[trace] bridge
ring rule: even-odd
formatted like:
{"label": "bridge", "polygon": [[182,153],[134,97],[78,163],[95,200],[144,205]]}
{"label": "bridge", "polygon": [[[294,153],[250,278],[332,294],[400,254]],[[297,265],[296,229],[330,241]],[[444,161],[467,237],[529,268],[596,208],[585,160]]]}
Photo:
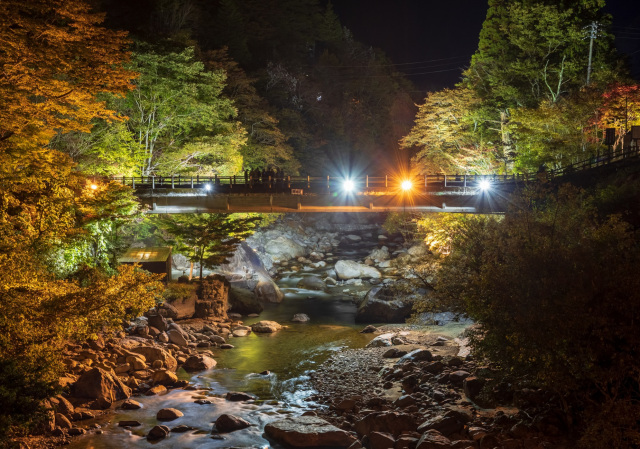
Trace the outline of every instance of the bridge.
{"label": "bridge", "polygon": [[113,179],[134,189],[142,204],[148,206],[148,213],[157,214],[186,213],[224,213],[247,212],[278,213],[307,212],[438,212],[484,214],[504,213],[508,207],[510,194],[529,183],[563,180],[576,181],[582,184],[593,182],[599,172],[615,170],[626,164],[637,164],[639,151],[635,149],[586,160],[560,169],[533,174],[485,175],[434,174],[404,178],[397,176],[323,177],[300,176],[247,178],[243,176],[173,176],[117,177]]}

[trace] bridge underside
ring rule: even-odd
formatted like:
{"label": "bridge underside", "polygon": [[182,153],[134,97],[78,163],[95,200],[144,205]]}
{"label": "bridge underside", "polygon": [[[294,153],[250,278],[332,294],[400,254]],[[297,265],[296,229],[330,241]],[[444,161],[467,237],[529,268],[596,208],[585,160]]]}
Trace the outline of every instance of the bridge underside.
{"label": "bridge underside", "polygon": [[433,194],[429,193],[365,195],[340,193],[326,194],[292,195],[288,194],[225,194],[207,193],[200,189],[175,189],[165,192],[156,190],[137,191],[140,201],[149,207],[148,213],[161,214],[188,213],[232,213],[241,212],[286,213],[339,212],[395,212],[472,213],[504,213],[507,206],[507,196],[497,191],[470,194],[464,193]]}

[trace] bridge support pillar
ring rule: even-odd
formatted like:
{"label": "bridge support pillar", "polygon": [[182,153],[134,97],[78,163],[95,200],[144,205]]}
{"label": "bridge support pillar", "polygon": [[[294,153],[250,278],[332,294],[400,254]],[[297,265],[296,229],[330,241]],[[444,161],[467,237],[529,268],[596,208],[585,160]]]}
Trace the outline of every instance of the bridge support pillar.
{"label": "bridge support pillar", "polygon": [[230,198],[228,195],[226,198],[226,209],[229,210],[230,210]]}
{"label": "bridge support pillar", "polygon": [[369,205],[369,209],[372,210],[374,209],[373,202],[370,202]]}

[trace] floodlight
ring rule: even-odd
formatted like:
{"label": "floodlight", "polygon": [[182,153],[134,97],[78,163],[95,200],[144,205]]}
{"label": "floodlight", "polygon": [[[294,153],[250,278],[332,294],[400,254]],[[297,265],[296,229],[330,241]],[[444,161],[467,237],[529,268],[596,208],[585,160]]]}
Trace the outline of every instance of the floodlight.
{"label": "floodlight", "polygon": [[212,188],[211,184],[205,184],[205,186],[204,186],[207,191],[210,191]]}
{"label": "floodlight", "polygon": [[97,190],[98,186],[95,184],[91,184],[90,188],[93,190]]}
{"label": "floodlight", "polygon": [[401,186],[402,190],[407,191],[411,189],[412,187],[412,182],[409,180],[404,180],[403,182],[402,180]]}
{"label": "floodlight", "polygon": [[354,190],[355,186],[354,182],[352,180],[348,179],[343,182],[343,189],[348,192]]}
{"label": "floodlight", "polygon": [[481,180],[479,183],[479,187],[482,191],[486,191],[490,190],[491,186],[491,183],[487,180]]}

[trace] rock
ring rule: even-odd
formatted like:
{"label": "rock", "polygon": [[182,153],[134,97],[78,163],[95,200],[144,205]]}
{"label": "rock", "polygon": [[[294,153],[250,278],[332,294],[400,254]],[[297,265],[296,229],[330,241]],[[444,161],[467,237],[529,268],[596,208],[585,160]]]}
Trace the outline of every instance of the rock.
{"label": "rock", "polygon": [[86,433],[86,429],[74,427],[68,430],[68,435],[71,436],[77,436],[82,435]]}
{"label": "rock", "polygon": [[79,412],[75,412],[71,417],[73,421],[81,421],[95,418],[95,415],[90,412],[85,411],[81,411]]}
{"label": "rock", "polygon": [[415,349],[399,359],[395,364],[400,365],[409,362],[418,362],[425,361],[429,362],[433,360],[433,356],[431,352],[427,349]]}
{"label": "rock", "polygon": [[188,346],[189,341],[187,339],[183,333],[176,329],[171,329],[167,331],[167,332],[170,342],[176,344],[176,345],[185,347]]}
{"label": "rock", "polygon": [[345,411],[349,411],[355,408],[356,404],[356,401],[352,399],[343,399],[335,405],[333,406],[338,410]]}
{"label": "rock", "polygon": [[377,336],[366,345],[367,348],[384,347],[388,346],[392,346],[391,338],[396,334],[390,333],[386,333],[378,336]]}
{"label": "rock", "polygon": [[233,349],[234,347],[235,346],[227,343],[220,345],[220,349]]}
{"label": "rock", "polygon": [[423,434],[417,444],[416,449],[436,449],[451,448],[451,441],[447,438],[438,432],[434,430],[429,430]]}
{"label": "rock", "polygon": [[169,431],[176,433],[182,433],[187,432],[193,430],[195,430],[195,428],[187,425],[182,424],[170,429],[172,430]]}
{"label": "rock", "polygon": [[121,427],[138,427],[142,425],[139,421],[133,420],[123,420],[118,422],[118,426]]}
{"label": "rock", "polygon": [[397,436],[406,431],[415,431],[417,427],[414,417],[408,414],[384,411],[371,413],[366,416],[355,423],[354,430],[360,435],[367,435],[373,431],[384,432]]}
{"label": "rock", "polygon": [[173,371],[177,370],[177,362],[175,358],[164,349],[156,346],[139,346],[131,349],[131,352],[137,353],[143,355],[146,359],[147,362],[152,363],[157,360],[161,360],[163,362],[163,366],[167,369]]}
{"label": "rock", "polygon": [[292,322],[296,322],[305,323],[310,321],[310,320],[309,316],[303,313],[297,313],[299,314],[295,314],[291,320]]}
{"label": "rock", "polygon": [[151,378],[154,384],[160,384],[166,386],[171,386],[178,381],[178,377],[174,372],[164,369],[160,369],[153,373]]}
{"label": "rock", "polygon": [[356,314],[356,322],[389,322],[402,323],[411,315],[413,306],[413,300],[406,296],[396,297],[392,289],[383,285],[376,285],[369,290],[365,297],[359,305]]}
{"label": "rock", "polygon": [[72,389],[74,397],[91,399],[95,399],[95,405],[99,408],[108,408],[116,401],[120,399],[126,399],[131,396],[131,392],[130,388],[123,384],[117,376],[113,376],[109,373],[100,368],[93,368],[82,375],[74,384]]}
{"label": "rock", "polygon": [[58,401],[56,405],[56,411],[65,415],[69,416],[75,412],[75,409],[73,405],[64,397],[61,395],[59,395],[54,398]]}
{"label": "rock", "polygon": [[225,399],[229,401],[238,402],[252,400],[256,399],[255,398],[255,396],[242,392],[229,392],[225,394]]}
{"label": "rock", "polygon": [[125,410],[136,410],[141,408],[142,407],[140,403],[136,401],[131,399],[127,399],[121,404],[120,408],[124,409]]}
{"label": "rock", "polygon": [[391,348],[384,353],[382,355],[383,358],[399,358],[407,354],[407,351],[396,349],[398,348]]}
{"label": "rock", "polygon": [[270,255],[274,262],[293,259],[304,255],[305,251],[304,247],[292,240],[282,235],[281,235],[267,242],[264,247],[265,252]]}
{"label": "rock", "polygon": [[463,383],[463,387],[465,395],[469,398],[473,400],[478,396],[484,384],[482,380],[477,377],[473,376],[469,376],[464,379]]}
{"label": "rock", "polygon": [[254,313],[260,313],[264,310],[264,306],[259,301],[255,293],[247,289],[236,287],[231,287],[230,289],[229,296],[230,312],[244,315],[248,315]]}
{"label": "rock", "polygon": [[401,396],[393,402],[393,405],[400,408],[405,408],[416,404],[416,402],[415,398],[410,395],[405,395]]}
{"label": "rock", "polygon": [[156,385],[145,392],[146,397],[147,396],[151,396],[156,395],[163,394],[167,392],[167,388],[165,386],[161,385]]}
{"label": "rock", "polygon": [[155,328],[161,332],[163,332],[167,330],[167,322],[165,318],[163,316],[159,315],[149,315],[148,318],[147,316],[149,325],[150,326]]}
{"label": "rock", "polygon": [[155,441],[158,440],[163,439],[169,436],[170,430],[167,426],[161,425],[159,425],[154,427],[148,432],[147,439],[151,441]]}
{"label": "rock", "polygon": [[350,260],[341,260],[336,263],[334,268],[339,279],[345,280],[357,278],[380,278],[381,274],[376,268]]}
{"label": "rock", "polygon": [[462,370],[458,370],[453,372],[449,374],[449,379],[452,384],[456,386],[462,387],[465,379],[470,376],[470,373],[466,371]]}
{"label": "rock", "polygon": [[280,303],[284,297],[284,295],[279,288],[271,278],[266,278],[262,277],[258,282],[255,288],[254,292],[257,298],[262,301],[267,302],[276,303]]}
{"label": "rock", "polygon": [[424,243],[425,242],[422,242],[415,245],[414,245],[407,250],[407,253],[412,256],[417,257],[425,256],[428,252],[428,249]]}
{"label": "rock", "polygon": [[246,401],[250,401],[256,398],[256,397],[248,393],[244,393],[240,391],[230,391],[225,395],[225,399],[228,401],[237,402]]}
{"label": "rock", "polygon": [[374,431],[368,435],[370,448],[373,449],[385,449],[394,448],[395,443],[395,439],[392,434],[387,433]]}
{"label": "rock", "polygon": [[389,259],[389,252],[387,247],[385,246],[380,247],[382,248],[376,248],[372,250],[368,257],[373,260],[377,262],[380,262]]}
{"label": "rock", "polygon": [[156,419],[162,421],[171,421],[183,416],[185,415],[181,411],[174,408],[163,408],[157,412]]}
{"label": "rock", "polygon": [[220,433],[224,433],[231,432],[242,429],[252,426],[252,424],[245,420],[241,418],[234,415],[228,414],[223,414],[215,420],[215,424],[216,430]]}
{"label": "rock", "polygon": [[316,276],[304,276],[297,284],[297,288],[319,291],[323,291],[326,289],[326,285],[324,281],[320,277]]}
{"label": "rock", "polygon": [[146,360],[144,356],[140,355],[130,355],[125,358],[127,364],[129,364],[130,368],[135,371],[142,370],[146,369]]}
{"label": "rock", "polygon": [[289,417],[270,423],[265,426],[265,433],[271,438],[279,442],[296,448],[301,447],[338,447],[347,448],[357,439],[347,432],[336,427],[324,420],[313,416],[301,416],[299,417]]}
{"label": "rock", "polygon": [[241,328],[236,328],[232,331],[232,335],[235,337],[244,337],[248,335],[251,331],[251,328],[247,329],[243,327],[239,327]]}
{"label": "rock", "polygon": [[209,370],[216,366],[217,362],[213,359],[203,354],[196,354],[188,357],[183,365],[183,369],[188,372],[192,372]]}
{"label": "rock", "polygon": [[251,328],[253,332],[260,333],[272,333],[278,331],[282,329],[281,325],[274,321],[268,321],[264,320],[259,322],[252,325]]}
{"label": "rock", "polygon": [[447,436],[459,432],[464,428],[464,424],[460,422],[453,416],[446,416],[440,415],[421,424],[418,428],[418,432],[425,432],[432,429],[437,431],[441,434]]}
{"label": "rock", "polygon": [[375,326],[371,325],[367,325],[365,328],[360,331],[360,333],[372,333],[378,330],[377,329]]}
{"label": "rock", "polygon": [[55,424],[56,426],[64,429],[68,429],[72,428],[72,426],[71,422],[66,416],[61,413],[55,413]]}

